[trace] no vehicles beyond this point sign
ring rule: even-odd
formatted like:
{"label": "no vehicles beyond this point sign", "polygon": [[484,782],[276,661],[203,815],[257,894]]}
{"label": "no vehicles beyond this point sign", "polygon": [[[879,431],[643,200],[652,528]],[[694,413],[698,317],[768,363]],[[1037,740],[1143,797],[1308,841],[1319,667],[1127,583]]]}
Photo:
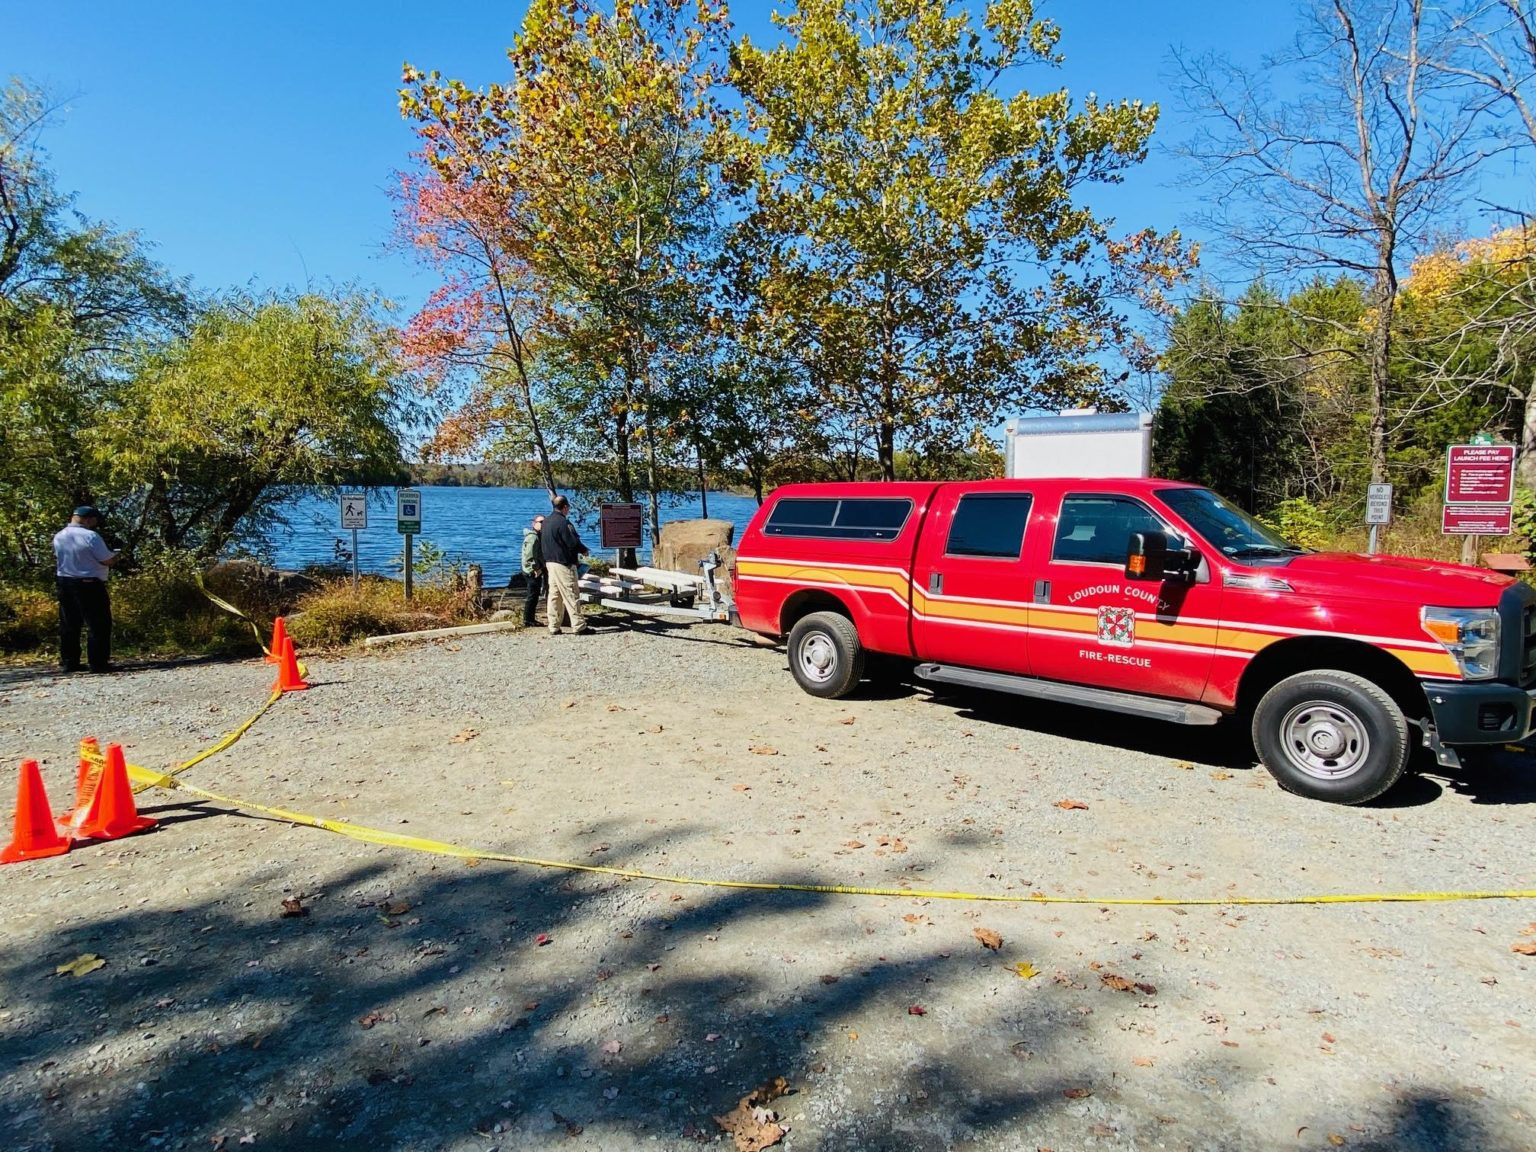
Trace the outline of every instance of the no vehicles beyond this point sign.
{"label": "no vehicles beyond this point sign", "polygon": [[400,488],[397,492],[397,533],[416,535],[421,533],[422,510],[420,490]]}

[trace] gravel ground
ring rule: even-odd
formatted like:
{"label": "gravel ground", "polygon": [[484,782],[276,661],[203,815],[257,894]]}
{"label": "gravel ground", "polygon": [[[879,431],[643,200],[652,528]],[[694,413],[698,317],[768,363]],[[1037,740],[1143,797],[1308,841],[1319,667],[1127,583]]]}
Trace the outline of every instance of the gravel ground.
{"label": "gravel ground", "polygon": [[[0,871],[0,1147],[16,1151],[101,1148],[676,1149],[729,1140],[714,1121],[754,1087],[782,1075],[790,1092],[766,1105],[789,1127],[779,1148],[809,1149],[1536,1149],[1536,961],[1511,949],[1536,937],[1536,904],[1518,902],[1190,908],[982,903],[927,898],[923,891],[1122,897],[1219,897],[1398,890],[1528,888],[1535,775],[1528,753],[1502,753],[1457,778],[1420,774],[1374,807],[1344,810],[1287,796],[1242,753],[1240,736],[990,697],[895,688],[828,703],[800,693],[777,651],[727,629],[608,626],[587,637],[508,633],[310,662],[313,691],[287,696],[240,742],[184,777],[226,795],[490,850],[698,877],[902,888],[910,898],[682,886],[408,852],[151,791],[140,798],[158,830]],[[261,704],[272,671],[253,662],[145,668],[106,679],[0,671],[0,758],[38,757],[56,809],[67,806],[78,738],[122,741],[133,763],[166,767],[210,743]],[[84,952],[107,962],[83,977],[54,972]],[[298,896],[309,915],[284,919],[282,900]]]}

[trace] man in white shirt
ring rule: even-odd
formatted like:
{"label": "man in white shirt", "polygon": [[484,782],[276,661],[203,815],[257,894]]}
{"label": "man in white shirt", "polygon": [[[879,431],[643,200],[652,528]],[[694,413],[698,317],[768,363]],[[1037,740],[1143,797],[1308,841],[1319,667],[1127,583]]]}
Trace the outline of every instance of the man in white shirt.
{"label": "man in white shirt", "polygon": [[100,513],[90,505],[74,509],[70,523],[53,538],[53,546],[56,557],[56,580],[60,611],[60,656],[62,672],[77,672],[80,664],[80,636],[83,625],[87,632],[87,660],[90,671],[102,673],[112,671],[110,660],[111,615],[107,586],[109,570],[119,559],[95,530]]}

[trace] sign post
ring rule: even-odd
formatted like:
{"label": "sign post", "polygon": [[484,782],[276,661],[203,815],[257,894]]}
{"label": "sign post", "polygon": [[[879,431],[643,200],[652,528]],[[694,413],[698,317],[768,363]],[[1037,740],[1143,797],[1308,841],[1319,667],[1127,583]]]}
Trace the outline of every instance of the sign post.
{"label": "sign post", "polygon": [[1369,536],[1368,553],[1373,555],[1377,552],[1379,526],[1391,524],[1392,500],[1393,486],[1387,482],[1368,485],[1366,505],[1366,522],[1369,526]]}
{"label": "sign post", "polygon": [[1452,445],[1448,447],[1444,506],[1442,514],[1442,533],[1464,535],[1462,561],[1469,564],[1475,561],[1478,536],[1484,535],[1509,535],[1512,530],[1512,510],[1516,448],[1512,445],[1493,444],[1488,434],[1478,434],[1470,444]]}
{"label": "sign post", "polygon": [[403,569],[405,602],[411,602],[413,589],[413,536],[420,533],[422,516],[421,493],[415,489],[403,488],[397,490],[397,532],[404,536],[404,562]]}
{"label": "sign post", "polygon": [[600,534],[600,548],[615,548],[617,557],[623,548],[640,548],[643,543],[644,507],[637,503],[605,503],[600,506],[599,530]]}
{"label": "sign post", "polygon": [[366,493],[342,493],[340,497],[340,521],[342,529],[351,531],[352,541],[352,587],[355,594],[359,583],[359,550],[358,531],[367,529],[367,508]]}

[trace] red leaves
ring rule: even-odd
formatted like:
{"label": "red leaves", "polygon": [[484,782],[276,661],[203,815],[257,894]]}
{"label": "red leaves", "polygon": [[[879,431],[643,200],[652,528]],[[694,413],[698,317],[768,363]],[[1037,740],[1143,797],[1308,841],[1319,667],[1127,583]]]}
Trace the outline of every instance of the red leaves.
{"label": "red leaves", "polygon": [[921,1005],[917,1004],[913,1004],[907,1008],[908,1014],[912,1016],[923,1016],[927,1014],[927,1009]]}
{"label": "red leaves", "polygon": [[1064,810],[1088,810],[1088,805],[1080,801],[1069,799],[1064,799],[1057,802],[1055,806]]}

